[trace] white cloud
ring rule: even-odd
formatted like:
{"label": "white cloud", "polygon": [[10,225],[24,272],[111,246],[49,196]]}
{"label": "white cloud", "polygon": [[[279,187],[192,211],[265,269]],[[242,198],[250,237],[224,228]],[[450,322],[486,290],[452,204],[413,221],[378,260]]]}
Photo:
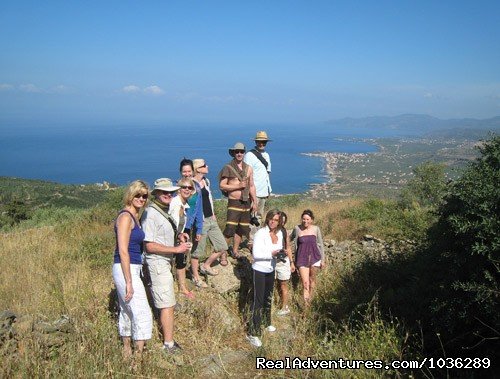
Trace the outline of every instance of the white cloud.
{"label": "white cloud", "polygon": [[127,93],[136,93],[141,91],[140,87],[139,87],[135,85],[128,85],[122,88],[122,92]]}
{"label": "white cloud", "polygon": [[42,90],[33,84],[21,84],[19,87],[20,90],[24,92],[33,93],[38,93],[42,92]]}
{"label": "white cloud", "polygon": [[14,86],[10,84],[5,83],[1,83],[0,86],[0,90],[10,90],[14,89]]}
{"label": "white cloud", "polygon": [[61,84],[62,85],[58,85],[52,88],[47,92],[52,93],[60,94],[67,93],[70,91],[70,88],[66,86]]}
{"label": "white cloud", "polygon": [[435,97],[432,93],[428,92],[424,94],[424,97],[427,98],[431,98]]}
{"label": "white cloud", "polygon": [[146,93],[154,95],[164,95],[165,93],[165,91],[161,88],[159,86],[153,85],[148,87],[147,87],[142,90]]}
{"label": "white cloud", "polygon": [[162,88],[156,85],[152,85],[144,88],[142,88],[136,85],[127,85],[127,86],[122,87],[121,92],[128,94],[137,94],[141,93],[146,94],[158,96],[163,95],[166,93]]}

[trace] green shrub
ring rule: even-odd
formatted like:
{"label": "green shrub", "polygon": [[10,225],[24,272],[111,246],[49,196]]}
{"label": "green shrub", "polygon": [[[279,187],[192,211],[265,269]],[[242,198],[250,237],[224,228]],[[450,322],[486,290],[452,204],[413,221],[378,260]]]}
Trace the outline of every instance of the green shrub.
{"label": "green shrub", "polygon": [[436,263],[441,269],[441,274],[437,279],[436,288],[437,292],[433,295],[432,312],[434,326],[442,331],[444,337],[455,350],[457,346],[476,347],[486,354],[500,351],[500,310],[499,304],[500,282],[500,149],[500,137],[496,136],[479,148],[482,156],[470,165],[452,186],[449,195],[445,197],[445,202],[439,209],[439,221],[431,231],[429,248],[436,256]]}

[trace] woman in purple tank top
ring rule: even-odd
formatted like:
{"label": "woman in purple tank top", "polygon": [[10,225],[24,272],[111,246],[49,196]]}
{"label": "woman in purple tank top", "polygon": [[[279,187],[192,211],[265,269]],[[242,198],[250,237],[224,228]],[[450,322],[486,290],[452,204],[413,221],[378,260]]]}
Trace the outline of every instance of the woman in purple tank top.
{"label": "woman in purple tank top", "polygon": [[129,357],[132,353],[132,338],[135,343],[135,352],[140,355],[143,350],[145,341],[151,339],[152,333],[152,316],[144,286],[140,277],[142,265],[142,246],[145,235],[139,224],[139,212],[145,206],[148,196],[149,188],[145,182],[137,180],[129,185],[125,192],[123,200],[124,208],[119,212],[115,225],[116,244],[113,268],[113,278],[116,287],[120,309],[118,325],[120,335],[123,342],[123,357]]}
{"label": "woman in purple tank top", "polygon": [[303,288],[303,296],[306,306],[310,306],[316,284],[316,277],[319,269],[325,267],[326,263],[324,253],[324,249],[321,231],[318,226],[314,225],[314,216],[311,210],[307,209],[303,211],[301,218],[301,224],[296,226],[291,234],[291,238],[295,244],[295,253],[296,267],[298,268]]}

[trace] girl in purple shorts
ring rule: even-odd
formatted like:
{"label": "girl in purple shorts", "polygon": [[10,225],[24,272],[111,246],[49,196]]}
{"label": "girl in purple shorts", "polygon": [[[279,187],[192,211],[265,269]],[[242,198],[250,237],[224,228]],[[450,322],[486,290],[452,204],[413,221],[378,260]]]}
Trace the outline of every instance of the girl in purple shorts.
{"label": "girl in purple shorts", "polygon": [[298,268],[303,288],[303,296],[306,306],[310,305],[316,284],[316,279],[318,270],[326,266],[322,236],[319,227],[313,224],[314,220],[314,215],[311,210],[307,209],[303,211],[301,218],[301,224],[295,227],[291,235],[291,239],[295,242],[296,252],[295,250],[296,267]]}

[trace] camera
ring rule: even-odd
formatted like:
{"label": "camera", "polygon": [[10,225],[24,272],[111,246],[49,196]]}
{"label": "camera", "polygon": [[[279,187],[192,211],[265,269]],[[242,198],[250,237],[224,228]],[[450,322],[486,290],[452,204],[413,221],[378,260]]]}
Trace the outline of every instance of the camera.
{"label": "camera", "polygon": [[287,254],[285,250],[282,249],[277,253],[276,258],[278,262],[286,263]]}
{"label": "camera", "polygon": [[260,226],[260,223],[257,217],[256,216],[252,216],[250,220],[250,224],[255,226],[258,227]]}

